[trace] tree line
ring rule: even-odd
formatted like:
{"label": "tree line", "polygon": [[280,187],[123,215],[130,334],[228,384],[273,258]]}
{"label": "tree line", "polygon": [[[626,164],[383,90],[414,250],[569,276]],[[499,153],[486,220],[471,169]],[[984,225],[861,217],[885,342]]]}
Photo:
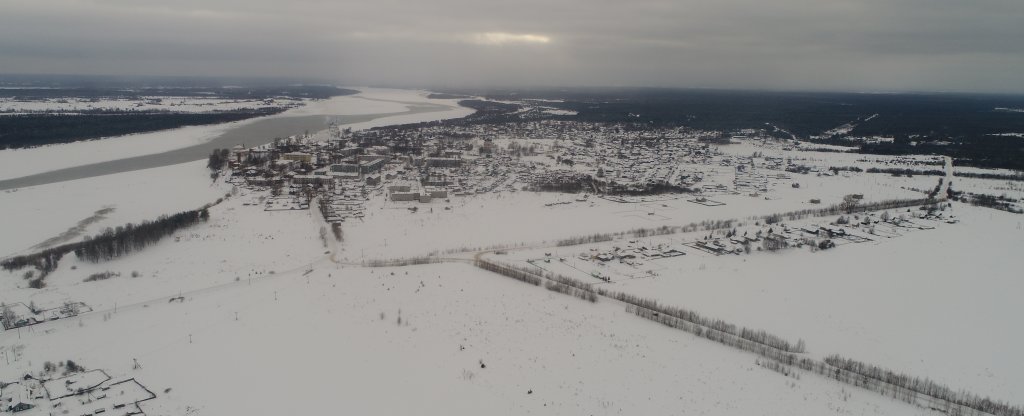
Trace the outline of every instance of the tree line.
{"label": "tree line", "polygon": [[[827,356],[823,362],[791,352],[721,330],[716,328],[728,328],[728,324],[711,322],[715,327],[700,324],[654,309],[630,303],[626,310],[641,317],[692,333],[698,336],[733,347],[753,352],[779,363],[770,367],[776,368],[788,365],[825,375],[855,386],[878,392],[911,403],[919,403],[922,395],[934,402],[924,404],[931,408],[952,415],[968,414],[964,410],[1000,416],[1024,416],[1024,408],[961,390],[957,391],[928,379],[915,377],[833,355]],[[800,339],[793,348],[804,350],[804,342]],[[935,407],[935,401],[945,404],[943,408]],[[783,369],[785,375],[790,370]],[[647,305],[657,306],[654,302]]]}
{"label": "tree line", "polygon": [[64,143],[130,134],[156,131],[188,126],[216,124],[281,113],[285,108],[270,108],[211,113],[165,113],[161,112],[75,115],[59,114],[17,114],[0,117],[0,149],[30,147],[51,144]]}
{"label": "tree line", "polygon": [[945,200],[945,198],[939,199],[924,198],[920,199],[897,199],[887,200],[870,203],[859,203],[851,205],[850,202],[844,201],[844,203],[816,209],[806,209],[773,214],[763,216],[759,218],[767,224],[777,223],[784,219],[792,221],[812,216],[816,217],[858,213],[874,211],[887,210],[917,206],[934,204]]}
{"label": "tree line", "polygon": [[205,208],[198,210],[182,212],[168,216],[162,216],[153,222],[145,221],[137,225],[129,224],[120,226],[115,229],[107,228],[103,233],[91,238],[88,237],[73,250],[78,259],[95,263],[110,260],[142,249],[151,244],[155,243],[182,228],[186,228],[209,219],[209,211]]}
{"label": "tree line", "polygon": [[524,267],[499,263],[477,258],[474,262],[475,266],[483,269],[537,286],[543,282],[546,289],[556,292],[576,297],[593,303],[597,302],[598,294],[592,289],[590,285],[572,278],[543,271],[534,272]]}
{"label": "tree line", "polygon": [[931,170],[921,170],[905,168],[881,168],[871,167],[866,170],[867,173],[887,173],[896,176],[901,176],[899,175],[910,177],[916,175],[945,176],[945,172],[941,170],[929,169]]}
{"label": "tree line", "polygon": [[954,171],[954,176],[960,177],[986,179],[1016,181],[1020,181],[1024,182],[1024,174],[1020,173],[1005,174],[991,173],[980,173],[970,172]]}
{"label": "tree line", "polygon": [[478,259],[473,263],[476,267],[519,280],[523,282],[537,286],[540,285],[543,279],[531,272],[526,271],[520,268],[517,268],[506,265],[488,261],[483,259]]}
{"label": "tree line", "polygon": [[[1024,416],[1024,408],[964,391],[956,391],[925,378],[914,377],[833,355],[821,361],[797,355],[806,351],[806,344],[802,339],[792,342],[766,331],[740,327],[722,320],[706,317],[686,309],[663,305],[654,300],[608,290],[602,287],[591,290],[591,285],[548,272],[534,272],[524,267],[514,266],[478,259],[475,263],[478,267],[536,285],[548,280],[545,286],[552,290],[575,295],[574,291],[592,293],[621,301],[627,304],[627,312],[733,347],[753,352],[776,361],[781,365],[789,365],[835,378],[840,381],[881,393],[912,403],[919,403],[922,395],[932,408],[953,415],[971,411],[1001,416]],[[821,216],[899,208],[938,203],[935,198],[922,199],[890,200],[866,204],[840,204],[819,209],[797,211],[762,217],[786,218],[795,219],[813,215]],[[630,231],[611,234],[596,234],[587,238],[577,238],[572,241],[605,239],[615,235],[623,236]],[[685,227],[659,227],[658,233],[678,232],[678,228],[697,228],[692,224]],[[732,224],[728,221],[715,223]],[[935,189],[941,189],[941,182]]]}
{"label": "tree line", "polygon": [[976,206],[995,209],[1018,214],[1024,213],[1024,210],[1017,206],[1019,200],[1013,199],[1003,195],[998,196],[985,194],[980,194],[961,191],[956,191],[950,186],[947,190],[950,199],[966,203]]}
{"label": "tree line", "polygon": [[374,259],[363,261],[362,264],[366,267],[400,267],[416,265],[433,264],[442,262],[442,259],[434,256],[421,256],[419,257],[413,257],[409,258],[385,260],[386,259]]}
{"label": "tree line", "polygon": [[569,277],[543,271],[531,271],[524,267],[497,263],[479,258],[474,264],[478,267],[538,286],[542,281],[547,280],[546,289],[575,296],[595,303],[598,295],[618,300],[633,306],[654,312],[654,316],[662,314],[716,331],[731,336],[784,352],[793,353],[801,353],[805,351],[806,345],[802,339],[794,343],[765,331],[739,327],[719,319],[712,319],[682,308],[661,305],[655,300],[620,292],[615,292],[599,287],[595,290],[591,285]]}
{"label": "tree line", "polygon": [[600,233],[582,236],[577,236],[559,240],[555,244],[560,247],[578,245],[610,241],[617,237],[621,237],[630,236],[636,238],[642,238],[654,236],[693,232],[698,231],[712,231],[732,228],[737,223],[734,219],[728,220],[707,220],[699,222],[694,222],[681,226],[662,226],[654,228],[637,228],[632,230],[612,233]]}
{"label": "tree line", "polygon": [[696,312],[682,308],[659,304],[656,300],[625,293],[608,291],[602,288],[598,288],[598,294],[616,299],[633,306],[648,311],[642,313],[633,311],[639,315],[650,318],[657,318],[662,315],[680,320],[721,333],[716,340],[721,342],[730,336],[772,348],[781,352],[792,353],[803,353],[806,349],[806,344],[802,339],[792,342],[763,330],[759,330],[736,326],[723,320],[706,317]]}
{"label": "tree line", "polygon": [[112,229],[108,228],[103,232],[93,237],[87,236],[83,241],[62,245],[31,254],[12,257],[0,261],[0,267],[7,271],[12,271],[31,266],[35,267],[41,274],[29,284],[34,288],[44,287],[43,279],[58,266],[59,262],[65,254],[74,252],[79,259],[96,262],[113,259],[141,249],[180,229],[209,220],[208,208],[204,208],[160,217],[154,221],[145,221],[137,225],[129,224]]}
{"label": "tree line", "polygon": [[961,390],[958,391],[929,379],[917,377],[836,355],[829,355],[824,358],[824,362],[840,370],[847,371],[911,391],[953,403],[983,412],[1001,416],[1024,416],[1024,407],[1018,406],[984,397]]}

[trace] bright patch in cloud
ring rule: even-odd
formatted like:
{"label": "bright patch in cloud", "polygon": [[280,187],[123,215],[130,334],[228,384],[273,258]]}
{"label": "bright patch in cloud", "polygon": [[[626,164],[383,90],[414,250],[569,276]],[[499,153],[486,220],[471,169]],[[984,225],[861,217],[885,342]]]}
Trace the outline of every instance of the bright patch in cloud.
{"label": "bright patch in cloud", "polygon": [[471,39],[473,43],[484,45],[522,44],[546,44],[551,42],[551,38],[547,36],[535,34],[519,34],[500,32],[488,32],[473,35]]}

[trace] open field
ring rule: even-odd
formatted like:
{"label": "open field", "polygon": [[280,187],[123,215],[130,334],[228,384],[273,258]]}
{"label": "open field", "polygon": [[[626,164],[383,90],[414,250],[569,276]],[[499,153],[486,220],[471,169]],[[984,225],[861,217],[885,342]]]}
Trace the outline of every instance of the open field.
{"label": "open field", "polygon": [[[1024,242],[1024,228],[1005,226],[1018,220],[1015,215],[958,204],[951,211],[961,221],[957,224],[931,223],[936,229],[922,230],[899,228],[892,237],[872,236],[875,240],[863,243],[839,243],[835,249],[815,252],[794,248],[778,253],[756,251],[748,255],[716,255],[683,244],[707,236],[707,232],[635,239],[647,248],[661,244],[682,250],[686,255],[668,258],[643,259],[641,265],[631,266],[615,260],[604,262],[579,259],[581,253],[589,256],[629,243],[625,239],[607,243],[517,251],[493,258],[525,264],[528,259],[541,268],[613,290],[655,299],[659,302],[698,311],[703,315],[754,328],[760,328],[792,340],[803,338],[812,356],[839,354],[914,374],[925,375],[943,383],[1006,399],[1013,399],[1024,387],[1023,368],[1016,356],[1024,341],[1016,331],[1006,331],[1024,311],[1016,300],[1024,285],[1016,276],[1024,263],[1013,254]],[[608,284],[593,277],[593,273],[612,279]],[[984,236],[980,247],[974,236]],[[549,252],[551,263],[543,262]]]}
{"label": "open field", "polygon": [[[806,375],[798,380],[756,366],[754,357],[634,317],[613,304],[590,304],[461,265],[439,265],[406,269],[320,269],[306,276],[296,273],[185,295],[185,302],[168,303],[166,298],[120,310],[104,320],[97,314],[38,326],[17,341],[12,333],[0,334],[3,344],[28,344],[18,362],[0,367],[0,379],[15,376],[46,359],[71,358],[90,367],[144,380],[160,398],[140,405],[147,414],[196,414],[312,412],[340,407],[367,415],[415,412],[457,414],[616,414],[659,413],[667,409],[685,409],[686,414],[819,414],[837,412],[864,414],[928,414],[909,405]],[[132,371],[132,358],[137,358],[143,368]]]}

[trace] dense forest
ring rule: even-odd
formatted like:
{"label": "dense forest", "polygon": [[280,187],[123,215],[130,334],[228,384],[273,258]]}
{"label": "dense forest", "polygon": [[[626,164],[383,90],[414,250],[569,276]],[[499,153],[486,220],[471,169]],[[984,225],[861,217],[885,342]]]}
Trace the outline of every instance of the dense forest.
{"label": "dense forest", "polygon": [[120,135],[149,132],[188,126],[214,124],[241,120],[279,113],[284,108],[268,108],[256,110],[243,110],[227,112],[190,114],[186,113],[149,112],[127,113],[69,115],[55,114],[20,114],[0,117],[0,149],[19,148],[87,140]]}
{"label": "dense forest", "polygon": [[[120,135],[149,132],[188,126],[216,124],[275,114],[285,111],[285,107],[271,107],[259,109],[245,109],[206,113],[179,113],[168,111],[133,111],[91,110],[79,111],[75,114],[33,113],[6,115],[0,118],[0,149],[19,148],[87,140]],[[0,88],[0,96],[16,100],[35,100],[71,97],[93,99],[140,99],[144,97],[191,97],[258,100],[285,97],[289,98],[324,99],[334,96],[353,94],[358,91],[337,88],[332,86],[297,86],[210,87],[152,87],[120,88],[108,87]]]}
{"label": "dense forest", "polygon": [[989,136],[987,137],[969,137],[953,140],[949,143],[936,144],[936,141],[923,141],[919,138],[913,139],[906,137],[896,137],[893,143],[866,144],[861,147],[860,152],[874,154],[897,155],[925,154],[952,156],[956,165],[989,168],[1002,168],[1024,170],[1024,139],[1015,137],[1005,137]]}
{"label": "dense forest", "polygon": [[146,85],[112,83],[84,84],[77,83],[73,84],[55,84],[41,89],[35,84],[12,84],[0,89],[0,97],[30,100],[73,97],[80,98],[108,98],[137,99],[141,97],[163,97],[167,96],[236,99],[265,99],[282,97],[295,98],[325,99],[335,96],[354,94],[359,91],[339,88],[327,85],[262,85],[240,86],[202,85],[183,85],[179,86],[158,84]]}
{"label": "dense forest", "polygon": [[864,135],[915,135],[953,137],[982,136],[986,134],[1010,131],[1024,132],[1024,113],[1004,110],[1024,108],[1024,96],[971,94],[887,94],[812,92],[787,92],[687,89],[629,88],[604,88],[600,89],[503,90],[476,91],[488,99],[507,100],[544,99],[547,105],[578,112],[577,121],[636,122],[659,125],[685,125],[700,129],[729,131],[747,128],[763,128],[766,123],[779,126],[801,137],[816,135],[849,122],[858,122],[853,134]]}

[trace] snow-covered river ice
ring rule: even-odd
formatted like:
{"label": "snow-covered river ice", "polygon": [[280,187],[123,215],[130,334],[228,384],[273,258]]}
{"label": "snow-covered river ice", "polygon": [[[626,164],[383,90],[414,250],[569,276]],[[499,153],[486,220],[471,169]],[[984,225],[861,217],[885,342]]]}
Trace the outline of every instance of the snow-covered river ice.
{"label": "snow-covered river ice", "polygon": [[406,110],[401,112],[370,114],[328,114],[285,116],[270,116],[237,126],[226,131],[211,140],[174,150],[64,168],[0,181],[0,190],[42,185],[65,181],[178,164],[207,158],[213,149],[228,148],[241,144],[250,147],[269,143],[278,137],[285,137],[306,132],[315,132],[325,129],[333,122],[341,126],[366,122],[380,118],[443,111],[452,109],[449,105],[425,102],[400,102],[406,105]]}

